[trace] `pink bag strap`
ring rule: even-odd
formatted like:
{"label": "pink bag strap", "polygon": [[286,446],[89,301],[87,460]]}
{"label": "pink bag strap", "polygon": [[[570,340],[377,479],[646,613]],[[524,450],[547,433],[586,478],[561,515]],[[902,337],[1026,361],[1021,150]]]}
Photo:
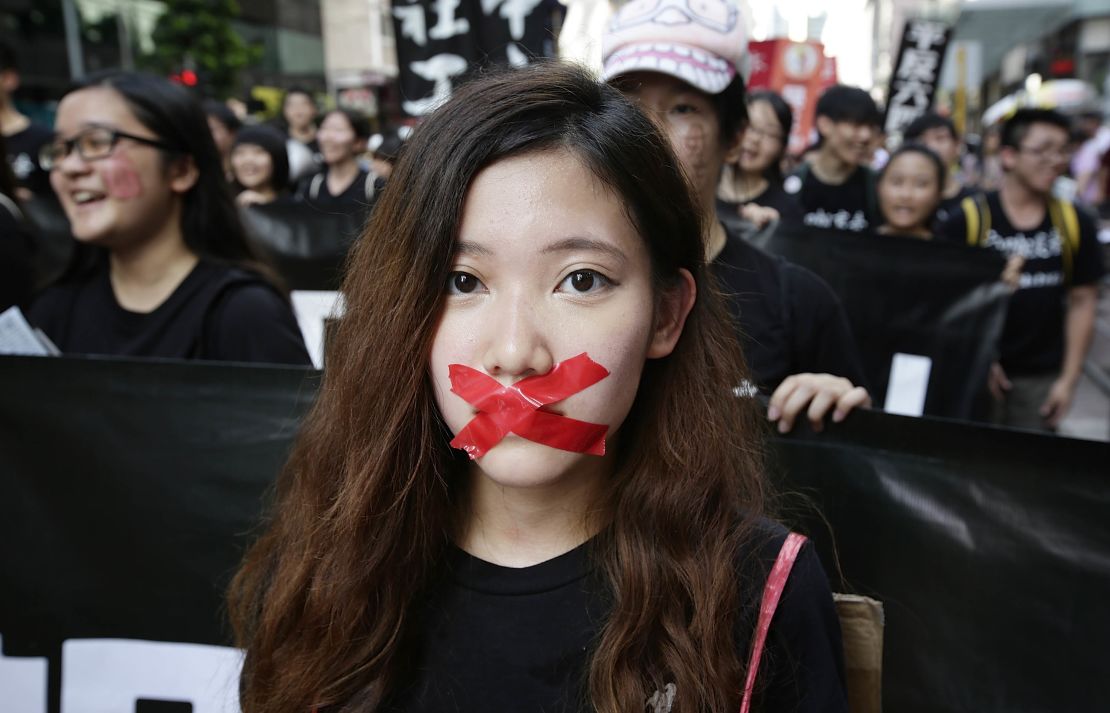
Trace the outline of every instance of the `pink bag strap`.
{"label": "pink bag strap", "polygon": [[760,611],[753,637],[740,713],[749,713],[754,685],[769,628],[789,576],[801,548],[807,540],[803,535],[791,532],[786,538],[779,552],[763,592]]}

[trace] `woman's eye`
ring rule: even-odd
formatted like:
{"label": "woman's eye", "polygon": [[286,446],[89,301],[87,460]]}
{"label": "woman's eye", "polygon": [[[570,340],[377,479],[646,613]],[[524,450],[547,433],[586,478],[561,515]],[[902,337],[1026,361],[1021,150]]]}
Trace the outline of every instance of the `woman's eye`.
{"label": "woman's eye", "polygon": [[608,279],[596,271],[590,270],[578,270],[567,276],[561,284],[562,291],[582,294],[595,292],[612,284]]}
{"label": "woman's eye", "polygon": [[454,272],[449,275],[448,280],[447,289],[450,294],[471,294],[478,290],[482,285],[481,281],[473,275],[465,272]]}
{"label": "woman's eye", "polygon": [[674,106],[673,111],[676,113],[683,114],[696,113],[698,109],[692,105],[688,104],[679,104]]}

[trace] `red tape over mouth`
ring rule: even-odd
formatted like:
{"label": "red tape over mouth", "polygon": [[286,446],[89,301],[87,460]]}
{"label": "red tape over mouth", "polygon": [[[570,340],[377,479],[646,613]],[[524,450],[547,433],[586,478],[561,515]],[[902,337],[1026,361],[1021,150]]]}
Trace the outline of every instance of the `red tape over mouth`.
{"label": "red tape over mouth", "polygon": [[453,392],[480,411],[450,442],[450,446],[466,451],[472,460],[479,459],[510,433],[543,445],[563,450],[596,455],[605,455],[604,437],[609,426],[584,422],[539,409],[544,406],[561,401],[595,384],[609,375],[609,371],[583,353],[558,364],[547,374],[527,377],[509,386],[504,386],[491,376],[462,364],[449,364],[449,375]]}

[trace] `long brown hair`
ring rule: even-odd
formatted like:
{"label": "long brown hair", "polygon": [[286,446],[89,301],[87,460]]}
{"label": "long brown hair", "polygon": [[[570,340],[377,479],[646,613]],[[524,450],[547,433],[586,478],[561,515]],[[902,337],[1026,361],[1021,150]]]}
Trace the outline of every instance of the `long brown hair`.
{"label": "long brown hair", "polygon": [[610,592],[612,607],[590,658],[588,692],[591,706],[606,713],[641,710],[651,691],[676,683],[676,711],[717,711],[739,706],[746,642],[736,639],[742,615],[737,572],[744,543],[763,505],[759,417],[752,402],[732,395],[747,373],[721,299],[706,280],[701,218],[666,138],[627,99],[578,68],[553,63],[481,77],[462,87],[413,134],[349,264],[344,286],[348,310],[337,331],[319,395],[278,485],[276,511],[232,583],[230,607],[239,643],[246,651],[240,701],[247,713],[306,712],[315,706],[368,712],[405,681],[416,613],[453,540],[455,505],[462,496],[466,459],[448,446],[450,435],[437,412],[426,365],[442,304],[467,188],[484,165],[529,151],[564,150],[573,153],[619,196],[650,253],[658,289],[664,289],[684,267],[698,282],[698,298],[672,355],[646,364],[636,401],[623,426],[608,502],[609,522],[589,550]]}

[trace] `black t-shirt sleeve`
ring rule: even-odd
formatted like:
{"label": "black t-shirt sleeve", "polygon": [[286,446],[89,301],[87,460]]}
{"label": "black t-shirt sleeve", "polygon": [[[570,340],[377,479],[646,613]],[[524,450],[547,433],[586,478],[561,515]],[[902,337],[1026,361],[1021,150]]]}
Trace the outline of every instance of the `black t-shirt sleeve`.
{"label": "black t-shirt sleeve", "polygon": [[291,307],[270,287],[256,283],[232,287],[219,300],[210,316],[206,336],[206,358],[225,361],[302,365],[312,365]]}
{"label": "black t-shirt sleeve", "polygon": [[1097,226],[1092,216],[1081,208],[1077,208],[1077,215],[1079,226],[1080,240],[1075,260],[1071,286],[1083,286],[1100,282],[1105,270],[1102,260],[1101,248],[1097,238]]}
{"label": "black t-shirt sleeve", "polygon": [[807,542],[801,549],[787,582],[770,627],[762,661],[756,678],[763,677],[763,686],[757,685],[763,704],[758,710],[798,713],[829,713],[847,711],[842,636],[839,622],[827,577],[811,543]]}
{"label": "black t-shirt sleeve", "polygon": [[831,287],[820,277],[803,267],[783,261],[783,277],[789,302],[791,330],[790,334],[794,344],[795,373],[827,373],[847,378],[855,385],[867,386],[860,356],[844,309]]}

